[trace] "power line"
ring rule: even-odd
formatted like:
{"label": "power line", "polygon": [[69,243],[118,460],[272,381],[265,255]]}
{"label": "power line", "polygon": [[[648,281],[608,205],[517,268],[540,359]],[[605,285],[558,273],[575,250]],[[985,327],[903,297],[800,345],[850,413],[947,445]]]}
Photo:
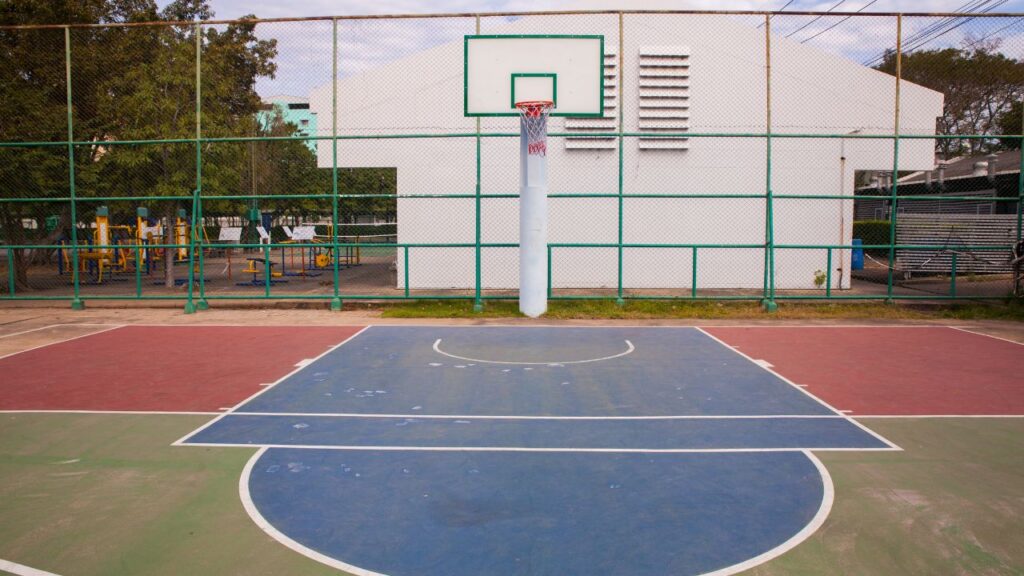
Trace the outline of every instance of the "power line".
{"label": "power line", "polygon": [[[927,44],[978,17],[976,16],[957,16],[943,18],[920,31],[903,39],[903,53],[909,53]],[[975,11],[977,13],[988,13],[1009,0],[972,0],[957,9],[957,12]],[[865,62],[868,67],[886,59],[884,58],[891,52],[887,50]]]}
{"label": "power line", "polygon": [[986,35],[971,42],[965,44],[965,47],[971,47],[983,41],[988,38],[1005,30],[1011,27],[1020,22],[1024,21],[1024,17],[1012,21],[1008,24]]}
{"label": "power line", "polygon": [[[824,14],[818,16],[796,30],[785,36],[786,39],[806,28],[815,22],[821,19],[825,14]],[[832,12],[836,8],[845,2],[845,0],[840,0],[840,1],[827,10],[826,14]]]}
{"label": "power line", "polygon": [[[847,20],[848,20],[854,16],[851,14],[842,19],[836,23],[813,35],[801,41],[801,43],[805,43],[821,35],[838,26]],[[873,0],[861,8],[856,11],[857,13],[861,12],[872,5],[879,0]]]}

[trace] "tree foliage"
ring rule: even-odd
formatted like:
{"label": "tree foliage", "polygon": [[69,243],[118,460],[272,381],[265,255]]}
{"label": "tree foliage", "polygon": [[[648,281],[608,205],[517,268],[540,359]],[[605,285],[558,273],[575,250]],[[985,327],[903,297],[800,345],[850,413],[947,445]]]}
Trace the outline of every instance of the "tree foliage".
{"label": "tree foliage", "polygon": [[[1010,57],[998,51],[998,42],[976,43],[962,48],[950,48],[918,51],[902,55],[902,79],[942,92],[945,96],[943,114],[938,120],[937,130],[939,134],[983,135],[1000,133],[999,122],[1024,95],[1024,62]],[[937,150],[946,158],[988,151],[999,146],[999,139],[975,139],[967,140],[946,139],[937,141]],[[895,75],[896,53],[889,53],[876,69]]]}

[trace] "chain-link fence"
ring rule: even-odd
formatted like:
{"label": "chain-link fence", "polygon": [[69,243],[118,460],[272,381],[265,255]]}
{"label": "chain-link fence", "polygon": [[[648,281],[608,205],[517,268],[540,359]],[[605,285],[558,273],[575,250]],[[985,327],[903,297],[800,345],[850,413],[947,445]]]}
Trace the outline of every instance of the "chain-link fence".
{"label": "chain-link fence", "polygon": [[50,26],[0,20],[0,100],[6,104],[0,129],[0,299],[49,300],[179,299],[191,310],[214,300],[271,298],[329,300],[428,298],[483,300],[516,298],[518,282],[518,119],[466,117],[463,108],[463,37],[475,34],[583,34],[604,36],[604,117],[555,119],[549,125],[549,296],[554,299],[750,299],[772,304],[785,299],[993,299],[1022,295],[1024,14],[730,13],[625,11],[140,23],[132,14],[89,15],[97,24]]}

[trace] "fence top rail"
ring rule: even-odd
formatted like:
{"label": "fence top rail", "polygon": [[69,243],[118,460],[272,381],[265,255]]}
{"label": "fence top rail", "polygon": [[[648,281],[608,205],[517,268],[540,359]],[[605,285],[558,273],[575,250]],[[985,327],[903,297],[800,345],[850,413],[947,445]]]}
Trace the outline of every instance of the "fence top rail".
{"label": "fence top rail", "polygon": [[345,15],[300,17],[222,19],[174,21],[30,24],[0,26],[0,30],[80,28],[174,26],[246,24],[348,20],[423,19],[527,16],[596,15],[701,15],[738,16],[760,15],[765,16],[892,17],[933,17],[1010,18],[1024,16],[1023,12],[854,12],[733,10],[571,10],[537,11],[470,12]]}

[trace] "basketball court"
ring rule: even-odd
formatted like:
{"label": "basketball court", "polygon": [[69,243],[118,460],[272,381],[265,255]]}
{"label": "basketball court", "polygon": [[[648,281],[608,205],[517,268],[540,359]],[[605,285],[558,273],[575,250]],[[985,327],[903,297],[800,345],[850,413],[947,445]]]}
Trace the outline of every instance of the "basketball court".
{"label": "basketball court", "polygon": [[[354,574],[607,573],[656,574],[732,574],[786,556],[822,529],[837,501],[855,505],[864,494],[838,492],[824,457],[877,454],[895,465],[916,466],[914,451],[873,428],[886,417],[942,422],[946,415],[1018,423],[1024,413],[1019,375],[1024,367],[1019,343],[948,326],[725,327],[376,325],[325,327],[267,326],[53,325],[0,338],[9,347],[36,337],[46,343],[0,358],[2,402],[6,426],[56,416],[122,419],[132,414],[141,430],[148,418],[182,418],[179,437],[166,439],[175,458],[216,458],[236,462],[237,499],[221,503],[250,526],[259,527],[284,552]],[[44,438],[7,440],[9,452],[60,432],[35,430]],[[77,573],[74,566],[49,565],[57,573]],[[28,531],[37,520],[25,518],[17,523]]]}

